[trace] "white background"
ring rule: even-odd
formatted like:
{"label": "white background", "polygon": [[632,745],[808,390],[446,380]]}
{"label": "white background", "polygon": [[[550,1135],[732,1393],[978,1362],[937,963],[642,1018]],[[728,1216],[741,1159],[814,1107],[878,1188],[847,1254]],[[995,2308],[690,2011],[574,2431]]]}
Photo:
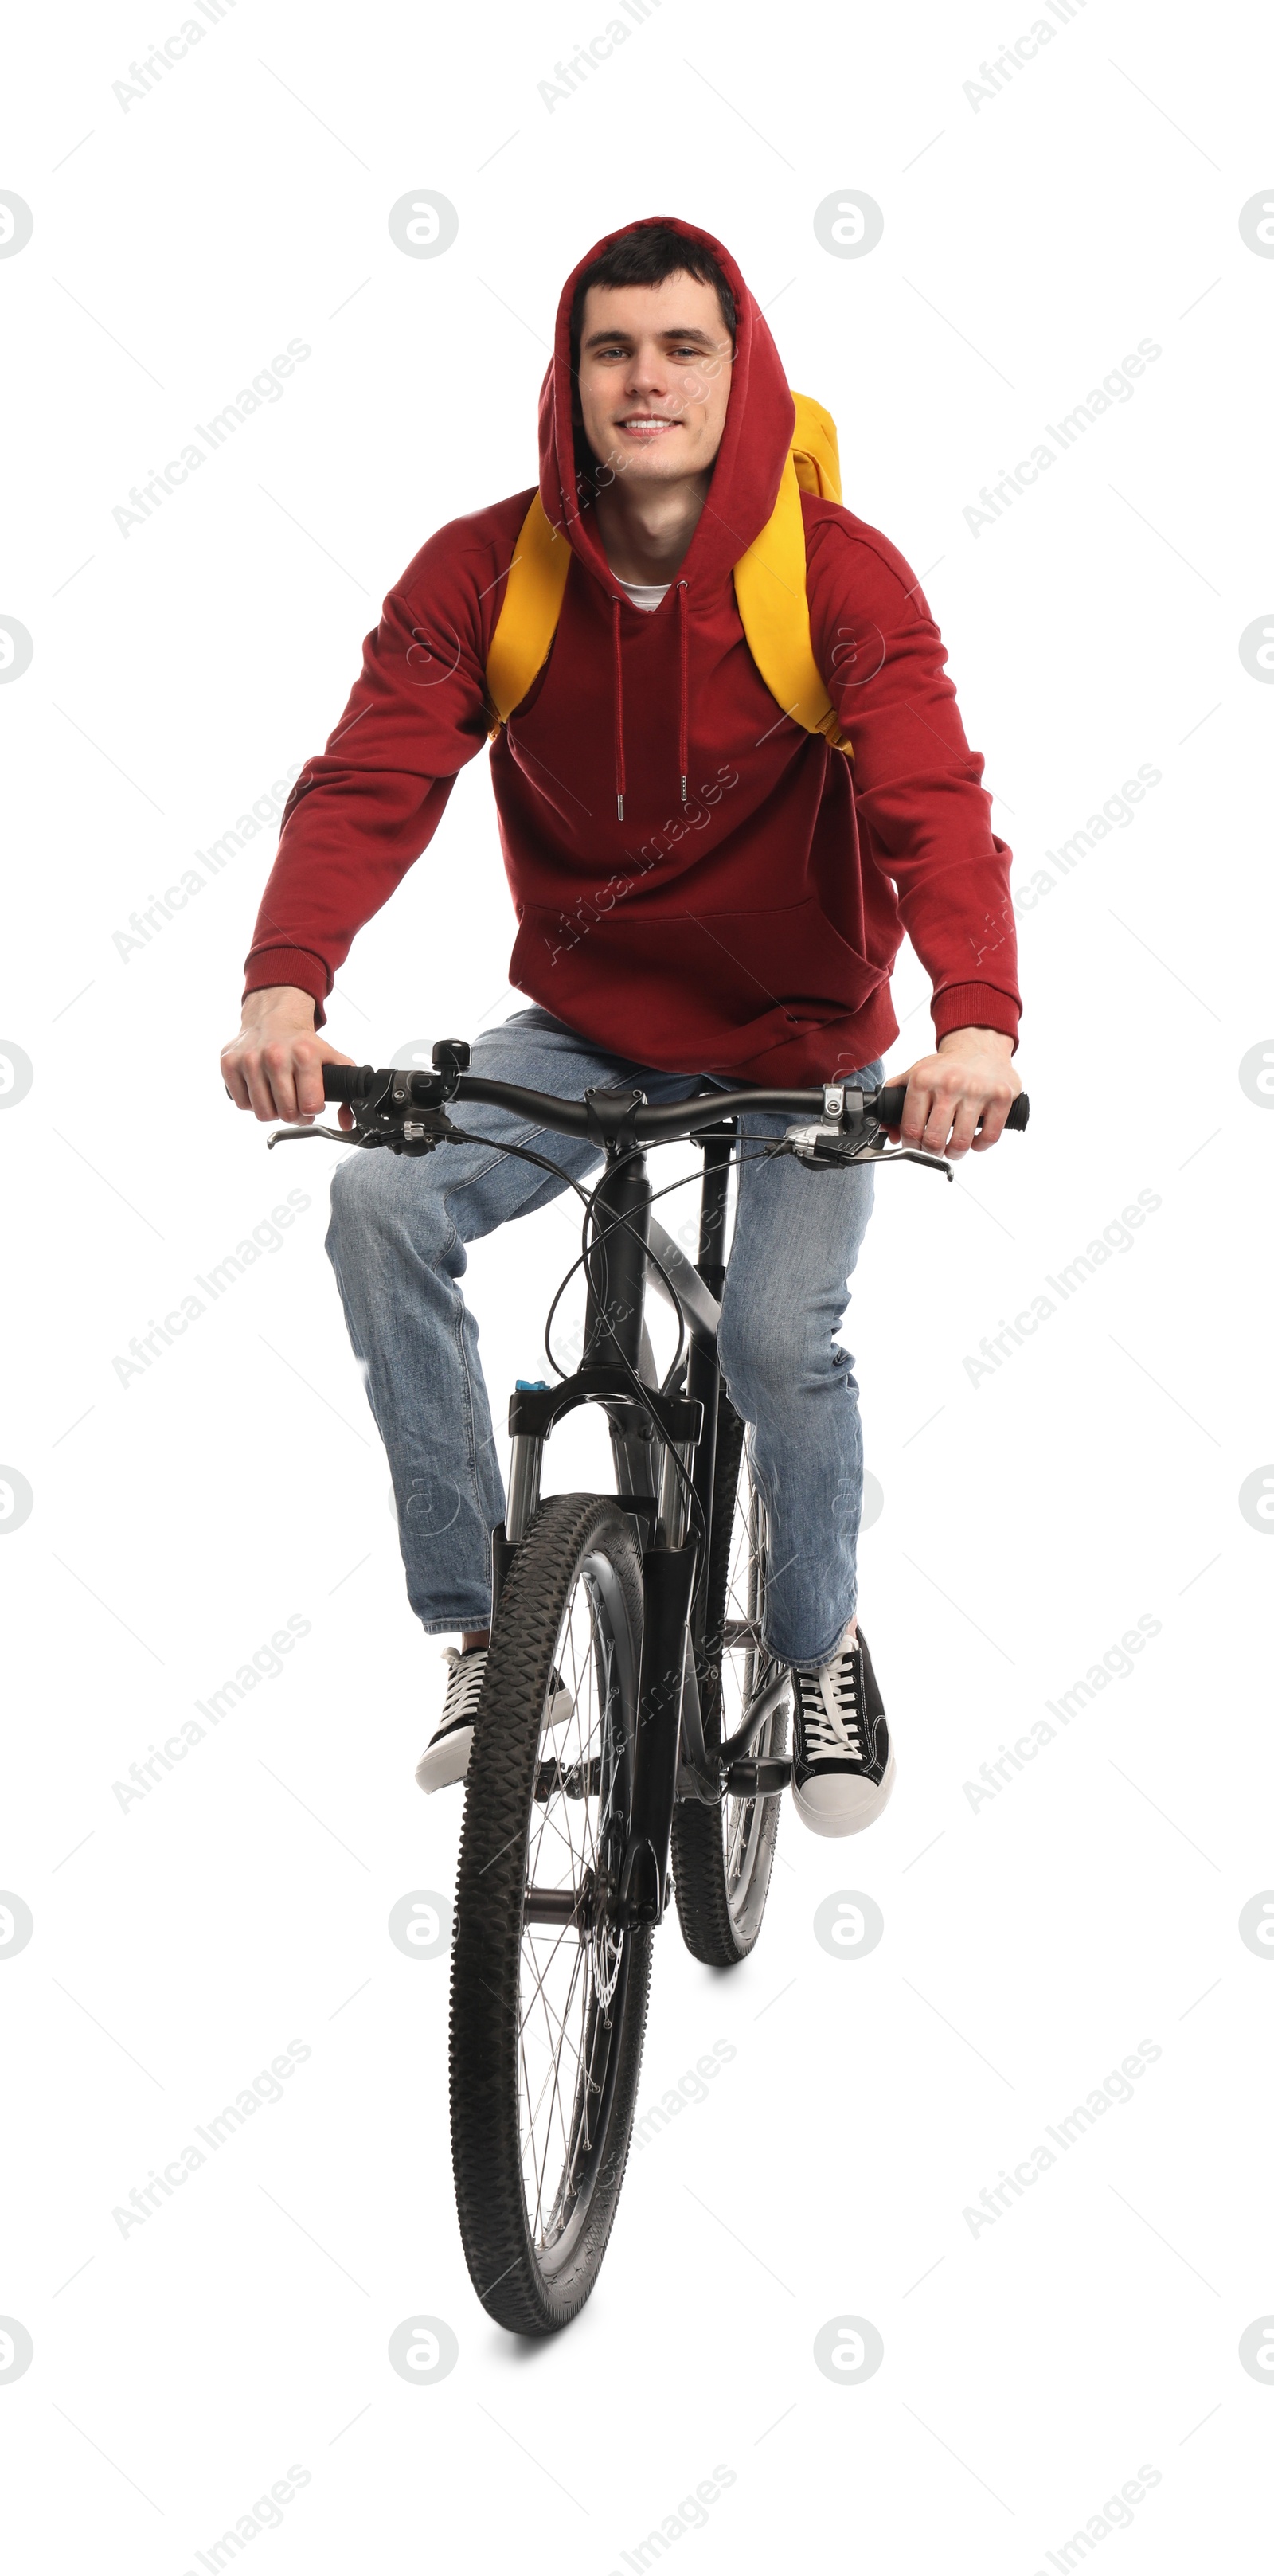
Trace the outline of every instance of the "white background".
{"label": "white background", "polygon": [[[1274,2395],[1239,2366],[1238,2337],[1274,2297],[1268,2224],[1270,1963],[1238,1938],[1239,1907],[1271,1882],[1267,1523],[1243,1518],[1238,1487],[1274,1453],[1267,1366],[1269,1095],[1245,1096],[1237,1065],[1268,1037],[1267,692],[1239,660],[1238,637],[1274,605],[1266,500],[1270,261],[1244,246],[1238,210],[1272,181],[1258,15],[1093,0],[988,102],[962,87],[1033,15],[966,6],[744,14],[666,0],[577,94],[548,106],[537,86],[608,14],[496,5],[476,15],[247,0],[126,111],[111,86],[182,14],[168,10],[70,7],[9,29],[2,185],[32,207],[33,239],[0,269],[9,386],[5,614],[34,637],[32,666],[0,694],[13,824],[0,1031],[33,1062],[33,1088],[0,1119],[9,1250],[2,1454],[35,1495],[0,1552],[13,1654],[0,1877],[33,1911],[33,1939],[0,1961],[9,2182],[0,2307],[34,2337],[33,2365],[0,2391],[12,2564],[179,2576],[298,2462],[311,2473],[262,2551],[272,2571],[485,2564],[603,2576],[655,2530],[701,2568],[845,2555],[887,2576],[938,2566],[1031,2576],[1147,2463],[1161,2478],[1117,2536],[1122,2570],[1256,2566]],[[786,1817],[762,1944],[729,1978],[694,1966],[671,1923],[658,1936],[643,2107],[719,2038],[736,2050],[704,2100],[634,2157],[599,2290],[569,2333],[530,2349],[489,2323],[469,2288],[453,2213],[447,2126],[445,1961],[404,1958],[385,1926],[403,1892],[452,1885],[460,1806],[412,1787],[441,1676],[406,1607],[381,1457],[321,1250],[330,1149],[268,1157],[217,1079],[273,829],[125,964],[112,935],[334,725],[382,595],[433,527],[535,479],[535,401],[561,277],[603,229],[666,209],[724,238],[769,313],[790,376],[838,417],[847,498],[924,576],[1022,885],[1144,763],[1162,783],[1020,922],[1032,1126],[943,1188],[915,1171],[882,1177],[849,1325],[883,1511],[863,1542],[863,1604],[899,1746],[893,1806],[863,1843],[819,1844]],[[462,777],[434,846],[353,952],[330,1029],[360,1059],[503,1017],[512,926],[483,759]],[[469,1273],[497,1419],[573,1241],[554,1210],[475,1254]],[[125,2239],[111,2213],[294,2037],[312,2052],[274,2104]],[[111,511],[294,336],[313,354],[198,475],[123,537]],[[111,1788],[293,1613],[312,1624],[283,1669],[126,1812]],[[1163,354],[1036,487],[973,536],[963,510],[1145,337]],[[126,1386],[111,1364],[294,1186],[312,1201],[283,1242]],[[1144,2038],[1162,2051],[1125,2103],[976,2236],[963,2213]],[[1011,1784],[974,1809],[964,1787],[1145,1614],[1161,1633]],[[1163,1205],[989,1380],[962,1364],[1143,1190]],[[436,2386],[407,2386],[386,2361],[392,2328],[421,2312],[453,2327],[460,2361]],[[863,2386],[831,2384],[812,2360],[818,2328],[853,2313],[879,2327],[885,2362]],[[813,1938],[815,1904],[857,1886],[884,1909],[871,1957],[831,1958]],[[420,186],[452,199],[460,236],[432,261],[394,248],[388,207]],[[885,235],[862,260],[823,251],[813,209],[846,186],[878,200]],[[927,1044],[923,980],[902,960],[895,1071]],[[719,2463],[736,2476],[692,2531],[667,2520]],[[550,1452],[559,1485],[601,1472],[600,1441]]]}

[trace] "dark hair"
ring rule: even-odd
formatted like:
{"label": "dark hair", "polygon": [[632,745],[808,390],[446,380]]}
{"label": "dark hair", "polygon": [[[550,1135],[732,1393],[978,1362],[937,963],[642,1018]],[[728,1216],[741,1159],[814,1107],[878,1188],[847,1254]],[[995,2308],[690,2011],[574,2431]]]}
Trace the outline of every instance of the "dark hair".
{"label": "dark hair", "polygon": [[637,225],[616,238],[583,272],[577,282],[573,298],[570,325],[572,370],[577,370],[585,297],[591,286],[655,286],[679,272],[713,288],[717,294],[723,320],[732,342],[736,336],[737,318],[735,300],[721,266],[706,246],[677,231],[671,224],[657,221]]}
{"label": "dark hair", "polygon": [[709,249],[662,220],[638,224],[619,236],[583,271],[575,286],[570,317],[570,348],[577,496],[585,508],[596,495],[595,465],[580,422],[577,385],[585,297],[591,286],[654,286],[679,273],[715,289],[723,319],[732,344],[737,334],[737,312],[734,296],[721,266]]}

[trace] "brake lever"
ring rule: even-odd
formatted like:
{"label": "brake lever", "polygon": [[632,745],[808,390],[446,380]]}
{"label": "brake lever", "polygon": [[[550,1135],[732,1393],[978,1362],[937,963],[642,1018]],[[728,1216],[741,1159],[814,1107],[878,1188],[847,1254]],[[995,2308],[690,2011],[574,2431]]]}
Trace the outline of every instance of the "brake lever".
{"label": "brake lever", "polygon": [[829,1123],[791,1129],[781,1142],[767,1149],[770,1154],[789,1152],[811,1169],[871,1167],[907,1160],[944,1174],[948,1180],[954,1180],[954,1168],[945,1156],[928,1154],[924,1149],[901,1147],[889,1149],[883,1141],[886,1131],[875,1125],[860,1139],[850,1139],[839,1126]]}
{"label": "brake lever", "polygon": [[343,1143],[353,1141],[350,1132],[339,1129],[334,1130],[320,1125],[283,1127],[275,1130],[267,1139],[267,1150],[271,1150],[280,1143],[304,1140],[311,1137],[322,1138]]}
{"label": "brake lever", "polygon": [[955,1178],[954,1167],[944,1155],[931,1155],[923,1149],[902,1147],[890,1149],[882,1143],[872,1142],[844,1158],[848,1164],[868,1164],[874,1166],[906,1160],[927,1168],[942,1172],[950,1182]]}
{"label": "brake lever", "polygon": [[378,1126],[368,1127],[356,1117],[352,1129],[332,1129],[321,1125],[280,1127],[267,1140],[268,1150],[277,1144],[317,1137],[365,1150],[386,1149],[415,1159],[435,1150],[454,1130],[444,1108],[435,1107],[396,1117],[381,1114]]}

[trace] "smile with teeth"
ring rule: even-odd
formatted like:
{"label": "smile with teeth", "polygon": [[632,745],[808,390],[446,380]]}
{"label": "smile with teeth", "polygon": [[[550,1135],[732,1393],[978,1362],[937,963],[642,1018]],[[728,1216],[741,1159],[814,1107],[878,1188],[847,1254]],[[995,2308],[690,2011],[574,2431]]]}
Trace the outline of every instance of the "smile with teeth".
{"label": "smile with teeth", "polygon": [[676,420],[660,415],[633,415],[620,420],[617,426],[626,434],[641,438],[652,438],[679,425]]}

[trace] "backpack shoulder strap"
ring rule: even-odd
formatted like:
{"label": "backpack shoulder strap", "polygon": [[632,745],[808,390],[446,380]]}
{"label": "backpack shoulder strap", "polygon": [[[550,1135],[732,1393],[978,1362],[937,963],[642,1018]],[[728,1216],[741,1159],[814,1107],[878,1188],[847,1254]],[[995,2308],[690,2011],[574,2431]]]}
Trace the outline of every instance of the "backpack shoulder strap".
{"label": "backpack shoulder strap", "polygon": [[504,598],[492,640],[486,671],[488,693],[497,716],[496,732],[526,694],[548,655],[557,625],[571,557],[569,542],[549,523],[537,490],[522,524],[506,583]]}
{"label": "backpack shoulder strap", "polygon": [[828,413],[810,398],[795,395],[797,418],[791,451],[786,459],[775,509],[766,526],[733,569],[736,601],[752,657],[777,704],[808,730],[822,732],[831,743],[852,757],[852,746],[842,730],[813,653],[807,604],[805,539],[800,493],[804,489],[833,500],[841,498],[835,425]]}

